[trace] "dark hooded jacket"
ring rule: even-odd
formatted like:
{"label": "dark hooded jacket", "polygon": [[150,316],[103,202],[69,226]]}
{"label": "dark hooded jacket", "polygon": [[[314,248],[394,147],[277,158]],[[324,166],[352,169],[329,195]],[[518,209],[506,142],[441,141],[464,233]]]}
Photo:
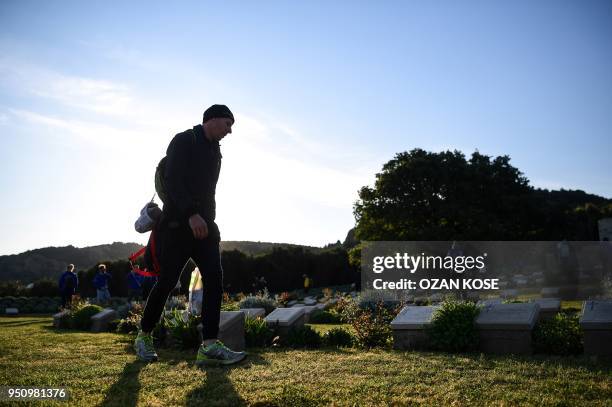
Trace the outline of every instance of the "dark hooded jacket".
{"label": "dark hooded jacket", "polygon": [[192,215],[198,213],[209,223],[214,222],[216,211],[215,193],[221,165],[221,155],[219,143],[209,141],[205,136],[202,125],[198,125],[190,129],[176,135],[169,144],[167,151],[167,159],[164,182],[166,186],[168,200],[163,209],[165,220],[184,222]]}

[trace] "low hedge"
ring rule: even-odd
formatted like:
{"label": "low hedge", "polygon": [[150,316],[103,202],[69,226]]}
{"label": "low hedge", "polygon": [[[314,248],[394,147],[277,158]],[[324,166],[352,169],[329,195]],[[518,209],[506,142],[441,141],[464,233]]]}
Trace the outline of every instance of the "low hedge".
{"label": "low hedge", "polygon": [[328,346],[341,348],[342,347],[351,347],[355,344],[355,339],[353,335],[348,331],[344,329],[339,327],[335,327],[328,331],[323,335],[323,339],[324,343]]}
{"label": "low hedge", "polygon": [[36,313],[56,313],[61,303],[60,297],[18,297],[8,296],[6,297],[0,297],[0,313],[4,313],[6,308],[17,308],[21,314]]}
{"label": "low hedge", "polygon": [[312,312],[309,318],[309,323],[316,324],[336,324],[341,323],[340,315],[328,311],[320,310],[316,310]]}
{"label": "low hedge", "polygon": [[579,317],[577,314],[571,315],[564,313],[558,313],[551,319],[540,322],[535,328],[532,335],[534,348],[535,352],[540,353],[556,355],[575,355],[583,352],[583,344],[582,331],[579,324]]}
{"label": "low hedge", "polygon": [[323,340],[320,334],[314,329],[307,325],[299,327],[294,327],[289,330],[287,336],[284,341],[284,344],[290,347],[295,348],[319,348],[323,344]]}
{"label": "low hedge", "polygon": [[474,323],[480,311],[479,307],[475,303],[462,301],[446,300],[436,311],[432,317],[431,323],[426,330],[432,348],[435,349],[450,352],[462,352],[476,349],[478,345],[479,339],[478,333],[475,327]]}
{"label": "low hedge", "polygon": [[103,310],[103,308],[97,305],[90,304],[83,307],[78,310],[72,314],[72,323],[73,327],[77,329],[88,330],[91,328],[91,317],[95,315]]}

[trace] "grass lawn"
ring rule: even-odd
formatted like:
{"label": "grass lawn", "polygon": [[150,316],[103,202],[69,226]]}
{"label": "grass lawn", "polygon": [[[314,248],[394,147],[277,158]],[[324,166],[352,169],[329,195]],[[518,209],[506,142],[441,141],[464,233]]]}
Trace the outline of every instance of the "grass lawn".
{"label": "grass lawn", "polygon": [[269,406],[330,405],[397,405],[416,404],[439,405],[612,405],[612,361],[596,361],[583,357],[499,357],[476,354],[449,355],[440,353],[388,351],[338,350],[250,349],[247,361],[233,368],[209,368],[202,371],[193,365],[195,353],[159,349],[160,362],[146,365],[137,361],[131,349],[132,337],[118,334],[95,334],[72,331],[57,331],[51,327],[51,317],[0,317],[0,384],[28,386],[66,386],[71,394],[71,401],[60,405],[115,405],[119,406],[218,405],[226,406],[249,405]]}

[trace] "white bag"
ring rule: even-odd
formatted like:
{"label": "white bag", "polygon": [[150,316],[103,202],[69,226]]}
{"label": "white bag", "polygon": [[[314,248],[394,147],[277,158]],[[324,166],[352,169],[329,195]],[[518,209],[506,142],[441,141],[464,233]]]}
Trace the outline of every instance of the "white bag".
{"label": "white bag", "polygon": [[136,231],[140,233],[145,233],[151,231],[157,222],[161,215],[162,211],[157,204],[151,201],[144,206],[140,212],[140,216],[136,221],[134,226]]}

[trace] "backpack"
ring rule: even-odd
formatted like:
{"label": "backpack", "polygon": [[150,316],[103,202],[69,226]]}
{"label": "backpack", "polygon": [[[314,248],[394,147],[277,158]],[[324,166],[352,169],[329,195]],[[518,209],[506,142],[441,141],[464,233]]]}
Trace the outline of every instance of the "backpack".
{"label": "backpack", "polygon": [[[167,160],[167,156],[164,156],[159,162],[156,168],[154,179],[155,189],[158,196],[165,205],[167,203],[167,199],[166,188],[164,178],[166,164]],[[195,147],[196,141],[196,135],[193,129],[191,129],[193,146]]]}
{"label": "backpack", "polygon": [[[132,271],[144,277],[159,277],[161,269],[159,261],[159,248],[156,241],[156,237],[157,235],[155,227],[151,232],[147,245],[129,256],[129,263]],[[141,268],[135,260],[142,256],[143,256],[145,267]]]}

